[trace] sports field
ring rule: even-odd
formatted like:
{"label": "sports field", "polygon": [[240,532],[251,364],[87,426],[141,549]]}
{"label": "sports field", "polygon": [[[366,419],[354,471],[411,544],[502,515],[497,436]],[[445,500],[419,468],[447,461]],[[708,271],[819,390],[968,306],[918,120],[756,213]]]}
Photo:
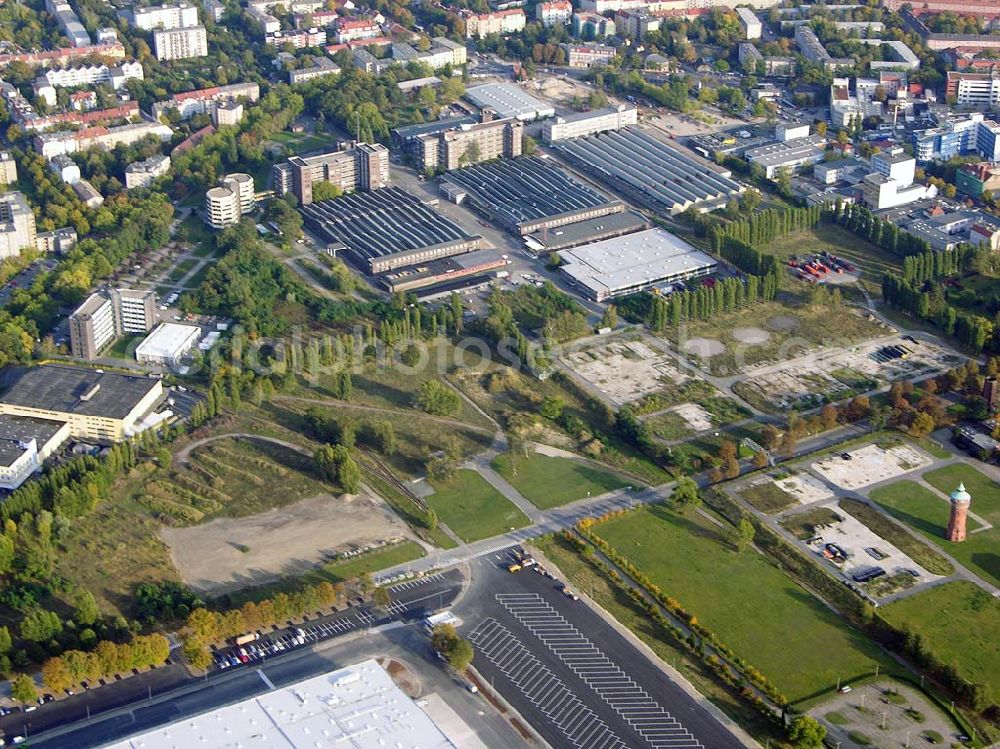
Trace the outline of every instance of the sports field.
{"label": "sports field", "polygon": [[924,637],[929,649],[942,662],[955,664],[964,678],[973,683],[987,684],[995,700],[1000,694],[1000,602],[973,583],[960,581],[934,587],[922,593],[893,602],[881,610],[882,615],[892,624],[918,632]]}
{"label": "sports field", "polygon": [[701,516],[680,517],[663,505],[644,508],[596,527],[597,533],[648,574],[653,581],[678,601],[738,654],[767,675],[792,702],[835,688],[838,679],[848,680],[873,671],[877,662],[883,669],[892,668],[887,658],[866,638],[760,556],[752,552],[738,553],[723,539],[722,530]]}
{"label": "sports field", "polygon": [[471,470],[460,470],[447,482],[433,484],[436,492],[427,499],[441,521],[463,540],[467,542],[499,535],[510,530],[528,525],[530,521],[524,514],[476,472]]}
{"label": "sports field", "polygon": [[635,484],[614,474],[594,468],[576,460],[533,453],[528,457],[506,453],[495,458],[491,466],[508,481],[526,498],[541,509],[547,509],[588,497],[599,495]]}

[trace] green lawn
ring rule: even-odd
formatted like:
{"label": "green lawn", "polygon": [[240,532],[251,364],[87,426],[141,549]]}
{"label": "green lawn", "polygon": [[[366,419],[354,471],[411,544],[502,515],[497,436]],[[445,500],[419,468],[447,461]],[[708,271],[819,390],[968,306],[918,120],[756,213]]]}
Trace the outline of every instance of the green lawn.
{"label": "green lawn", "polygon": [[298,152],[304,152],[326,147],[331,145],[334,139],[330,134],[317,135],[310,133],[301,133],[281,132],[272,136],[270,140],[281,144]]}
{"label": "green lawn", "polygon": [[524,496],[541,509],[548,509],[590,496],[595,496],[635,484],[616,475],[593,468],[578,461],[534,453],[526,458],[519,454],[512,460],[510,453],[506,453],[494,459],[492,466]]}
{"label": "green lawn", "polygon": [[186,275],[197,265],[198,261],[193,258],[187,258],[176,265],[171,271],[166,278],[168,282],[173,284],[178,282]]}
{"label": "green lawn", "polygon": [[462,469],[456,472],[455,476],[447,482],[433,484],[436,492],[427,499],[441,521],[463,540],[469,542],[502,534],[513,528],[523,527],[531,523],[527,517],[475,471]]}
{"label": "green lawn", "polygon": [[1000,485],[970,465],[963,463],[958,463],[923,474],[923,479],[947,496],[956,489],[959,483],[964,483],[965,487],[972,497],[971,511],[988,520],[991,524],[1000,525]]}
{"label": "green lawn", "polygon": [[971,582],[960,581],[937,586],[919,594],[896,601],[880,609],[882,615],[890,622],[922,634],[930,650],[943,662],[956,664],[962,676],[970,682],[987,684],[996,700],[1000,695],[1000,602]]}
{"label": "green lawn", "polygon": [[740,496],[752,506],[759,511],[770,514],[779,512],[799,504],[797,499],[769,480],[761,483],[750,485],[740,491]]}
{"label": "green lawn", "polygon": [[[118,338],[109,349],[104,352],[103,356],[129,360],[135,360],[134,348],[148,334],[142,333],[141,334],[127,335]],[[131,352],[128,347],[134,347]]]}
{"label": "green lawn", "polygon": [[661,505],[644,508],[596,527],[596,532],[648,574],[666,593],[679,601],[726,644],[773,680],[792,702],[835,688],[838,679],[848,680],[872,671],[876,663],[891,669],[893,664],[863,634],[853,629],[819,601],[754,552],[739,554],[722,539],[719,528],[699,515],[684,519]]}
{"label": "green lawn", "polygon": [[214,262],[210,262],[204,264],[198,271],[188,278],[185,284],[188,288],[195,289],[201,285],[208,272],[214,267],[215,263]]}
{"label": "green lawn", "polygon": [[[970,517],[967,524],[969,534],[966,541],[961,543],[951,543],[944,538],[950,510],[948,502],[921,485],[908,481],[900,481],[871,491],[870,498],[884,507],[894,517],[918,531],[952,556],[973,573],[980,575],[993,584],[1000,585],[1000,557],[997,553],[1000,533],[997,529],[974,533],[981,525]],[[976,497],[973,493],[973,505],[976,510]]]}

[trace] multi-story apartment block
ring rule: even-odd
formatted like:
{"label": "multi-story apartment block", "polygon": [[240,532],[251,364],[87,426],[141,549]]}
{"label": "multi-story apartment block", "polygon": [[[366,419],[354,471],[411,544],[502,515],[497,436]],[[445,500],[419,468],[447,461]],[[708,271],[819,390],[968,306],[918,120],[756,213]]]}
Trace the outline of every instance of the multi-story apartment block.
{"label": "multi-story apartment block", "polygon": [[614,35],[617,31],[614,21],[600,14],[589,12],[576,12],[571,19],[571,29],[574,36],[586,39],[599,39]]}
{"label": "multi-story apartment block", "polygon": [[588,44],[567,44],[562,45],[566,55],[566,63],[571,67],[586,68],[608,64],[617,54],[616,48],[606,45],[594,43]]}
{"label": "multi-story apartment block", "polygon": [[255,186],[251,175],[244,173],[231,173],[224,176],[220,181],[220,185],[231,190],[236,194],[238,202],[240,215],[245,215],[251,213],[255,207]]}
{"label": "multi-story apartment block", "polygon": [[947,13],[954,13],[958,15],[973,15],[991,19],[1000,18],[1000,6],[993,0],[920,0],[920,2],[911,3],[906,0],[882,0],[882,5],[892,11],[899,11],[904,4],[911,6],[911,12],[916,15]]}
{"label": "multi-story apartment block", "polygon": [[148,186],[158,177],[168,172],[172,161],[168,155],[156,154],[144,160],[129,164],[125,170],[125,181],[126,189],[131,189]]}
{"label": "multi-story apartment block", "polygon": [[43,99],[51,106],[56,106],[57,102],[56,88],[64,88],[108,84],[116,91],[124,86],[129,79],[143,80],[144,76],[142,65],[136,60],[112,67],[102,64],[48,69],[37,78],[33,85],[35,95]]}
{"label": "multi-story apartment block", "polygon": [[663,21],[662,17],[648,13],[644,10],[622,10],[615,13],[615,27],[618,34],[631,39],[642,40],[648,33],[658,31]]}
{"label": "multi-story apartment block", "polygon": [[76,49],[92,46],[93,42],[89,34],[81,23],[79,18],[70,5],[64,0],[46,0],[45,6],[47,11],[57,22],[65,35]]}
{"label": "multi-story apartment block", "polygon": [[744,37],[749,40],[762,38],[762,24],[758,18],[750,8],[740,7],[736,9],[741,26],[744,32]]}
{"label": "multi-story apartment block", "polygon": [[255,6],[249,6],[246,11],[256,22],[260,24],[265,36],[279,32],[281,28],[281,23],[279,19],[269,13],[265,9]]}
{"label": "multi-story apartment block", "polygon": [[563,25],[569,22],[573,14],[572,3],[567,0],[553,0],[549,2],[540,2],[535,5],[535,18],[545,26],[550,26]]}
{"label": "multi-story apartment block", "polygon": [[314,64],[308,67],[288,71],[289,83],[293,85],[317,78],[332,75],[336,75],[341,72],[341,68],[328,58],[322,57],[318,57],[313,60]]}
{"label": "multi-story apartment block", "polygon": [[120,15],[137,28],[145,30],[164,29],[192,28],[200,25],[196,6],[186,2],[139,8],[135,7],[120,11]]}
{"label": "multi-story apartment block", "polygon": [[638,123],[638,112],[635,106],[620,105],[615,108],[609,108],[573,114],[548,120],[543,124],[542,133],[543,141],[550,142],[588,136],[602,132],[617,130]]}
{"label": "multi-story apartment block", "polygon": [[336,37],[338,43],[345,43],[361,39],[378,37],[382,35],[380,27],[373,20],[365,18],[358,18],[342,17],[337,20],[335,25]]}
{"label": "multi-story apartment block", "polygon": [[492,120],[490,110],[483,110],[483,122],[472,124],[464,124],[434,133],[418,136],[415,143],[416,167],[429,173],[436,170],[447,171],[471,164],[503,157],[511,159],[522,154],[523,123],[518,119]]}
{"label": "multi-story apartment block", "polygon": [[295,156],[272,167],[272,182],[279,197],[291,193],[296,197],[300,205],[313,203],[312,186],[320,182],[332,183],[345,192],[377,190],[389,184],[389,150],[380,144],[359,143],[345,150],[307,157]]}
{"label": "multi-story apartment block", "polygon": [[194,26],[194,27],[160,30],[154,31],[154,52],[158,60],[164,61],[202,57],[208,54],[207,39],[207,32],[204,26]]}
{"label": "multi-story apartment block", "polygon": [[206,113],[211,114],[219,103],[244,99],[254,103],[259,100],[260,91],[258,83],[248,82],[214,87],[185,92],[177,94],[166,100],[154,103],[151,109],[154,118],[158,120],[170,109],[176,109],[181,119],[187,119],[196,115]]}
{"label": "multi-story apartment block", "polygon": [[285,44],[290,44],[296,49],[300,49],[327,45],[327,30],[313,27],[314,28],[274,32],[265,35],[266,44],[280,47]]}
{"label": "multi-story apartment block", "polygon": [[206,16],[216,23],[222,20],[225,10],[224,4],[218,0],[201,0],[201,4]]}
{"label": "multi-story apartment block", "polygon": [[4,151],[0,151],[0,185],[6,185],[11,184],[17,181],[17,169],[16,162],[10,152]]}
{"label": "multi-story apartment block", "polygon": [[120,288],[95,293],[89,296],[69,317],[71,351],[77,358],[96,359],[109,343],[122,335],[148,332],[154,326],[156,299],[153,290],[136,290]]}
{"label": "multi-story apartment block", "polygon": [[960,106],[979,107],[986,108],[1000,105],[1000,71],[985,73],[947,71],[946,96]]}
{"label": "multi-story apartment block", "polygon": [[51,50],[28,52],[0,54],[0,68],[18,61],[30,67],[69,65],[74,61],[88,59],[95,55],[108,58],[119,59],[124,59],[126,55],[124,46],[119,42],[100,44],[87,47],[70,47]]}
{"label": "multi-story apartment block", "polygon": [[470,14],[465,18],[466,26],[466,37],[482,39],[491,34],[504,34],[515,33],[524,29],[526,24],[526,15],[521,8],[511,9],[482,14]]}
{"label": "multi-story apartment block", "polygon": [[237,224],[241,218],[239,196],[229,187],[217,186],[206,191],[205,218],[207,224],[216,229],[223,229]]}
{"label": "multi-story apartment block", "polygon": [[24,247],[34,249],[36,245],[36,230],[34,214],[21,192],[13,191],[0,195],[0,259],[19,256]]}
{"label": "multi-story apartment block", "polygon": [[34,146],[36,151],[49,159],[60,153],[68,154],[94,147],[98,147],[110,150],[119,144],[130,145],[150,135],[155,135],[161,140],[168,140],[174,135],[170,127],[157,123],[140,122],[111,128],[103,127],[90,127],[75,131],[61,131],[50,133],[40,133],[34,137]]}

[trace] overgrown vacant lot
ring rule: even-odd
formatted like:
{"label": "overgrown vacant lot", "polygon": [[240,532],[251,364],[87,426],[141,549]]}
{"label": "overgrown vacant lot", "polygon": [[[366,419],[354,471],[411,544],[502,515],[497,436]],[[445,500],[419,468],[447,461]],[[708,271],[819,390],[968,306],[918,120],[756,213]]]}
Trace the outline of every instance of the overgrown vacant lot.
{"label": "overgrown vacant lot", "polygon": [[538,453],[533,453],[526,457],[521,454],[514,455],[507,453],[493,460],[493,467],[523,495],[539,508],[546,509],[591,496],[597,496],[635,483],[572,459],[546,456]]}
{"label": "overgrown vacant lot", "polygon": [[971,582],[960,581],[942,585],[892,603],[882,609],[882,615],[893,624],[922,634],[929,649],[942,662],[956,664],[962,676],[971,682],[986,684],[995,698],[1000,694],[1000,602]]}
{"label": "overgrown vacant lot", "polygon": [[850,679],[874,670],[875,663],[889,668],[889,660],[866,638],[753,551],[739,554],[724,541],[719,528],[702,516],[680,517],[662,505],[644,508],[596,527],[597,533],[649,575],[664,592],[678,600],[737,653],[765,673],[793,702],[835,687],[838,679]]}
{"label": "overgrown vacant lot", "polygon": [[861,270],[870,292],[879,295],[882,276],[887,272],[901,272],[902,268],[901,257],[874,245],[860,238],[843,228],[834,224],[822,223],[816,226],[786,235],[773,241],[763,249],[783,259],[796,255],[814,254],[825,251],[849,260]]}
{"label": "overgrown vacant lot", "polygon": [[462,469],[456,472],[453,478],[443,483],[434,483],[435,493],[426,500],[439,517],[454,533],[467,542],[499,535],[511,529],[528,525],[530,521],[523,513],[475,471]]}
{"label": "overgrown vacant lot", "polygon": [[[950,510],[948,502],[924,487],[911,481],[900,481],[871,491],[870,498],[884,507],[892,516],[905,523],[926,537],[953,557],[973,573],[996,585],[1000,585],[1000,557],[997,553],[997,547],[1000,542],[1000,531],[996,528],[977,532],[982,526],[971,517],[966,521],[969,534],[966,541],[958,544],[947,541],[945,536]],[[932,476],[944,487],[957,475],[953,471],[943,475],[939,470],[925,474],[925,478]],[[991,511],[988,491],[984,493],[986,507],[977,504],[977,494],[973,493],[973,512],[982,511],[988,518]],[[961,475],[976,482],[975,474],[987,480],[982,474],[968,466],[952,466],[948,469],[964,469]]]}

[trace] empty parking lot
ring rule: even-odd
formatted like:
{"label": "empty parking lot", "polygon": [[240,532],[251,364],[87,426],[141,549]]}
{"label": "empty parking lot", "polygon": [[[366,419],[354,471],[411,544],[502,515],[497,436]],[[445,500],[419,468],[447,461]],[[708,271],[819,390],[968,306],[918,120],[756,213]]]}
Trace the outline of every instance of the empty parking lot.
{"label": "empty parking lot", "polygon": [[491,557],[478,560],[474,586],[459,607],[465,634],[476,646],[475,664],[486,680],[530,722],[551,745],[582,748],[721,749],[742,746],[733,735],[657,666],[584,603],[562,594],[560,582],[528,570],[513,574],[499,567],[501,560]]}

